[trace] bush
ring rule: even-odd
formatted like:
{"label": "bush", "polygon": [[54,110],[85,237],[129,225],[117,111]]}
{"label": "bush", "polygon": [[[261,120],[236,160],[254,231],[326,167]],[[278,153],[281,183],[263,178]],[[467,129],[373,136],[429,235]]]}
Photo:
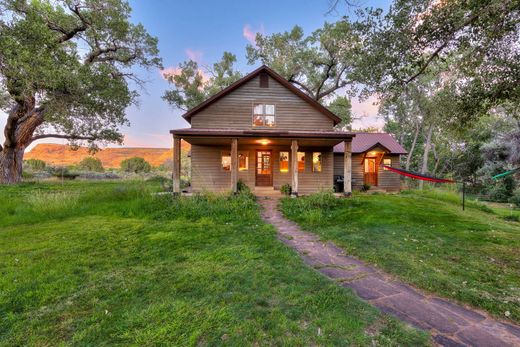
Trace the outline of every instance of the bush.
{"label": "bush", "polygon": [[518,188],[513,192],[513,196],[510,198],[510,202],[514,204],[518,207],[520,207],[520,188]]}
{"label": "bush", "polygon": [[67,179],[72,180],[79,176],[80,175],[76,173],[72,173],[65,167],[50,167],[49,166],[48,171],[51,175],[52,176],[63,179]]}
{"label": "bush", "polygon": [[151,165],[144,159],[140,157],[135,157],[127,159],[126,159],[121,162],[121,170],[125,172],[134,173],[146,173],[150,172],[151,168]]}
{"label": "bush", "polygon": [[249,187],[241,180],[238,180],[237,183],[237,191],[243,193],[251,193],[251,191]]}
{"label": "bush", "polygon": [[104,169],[101,161],[99,158],[91,157],[85,157],[78,165],[78,169],[86,171],[95,172],[104,172]]}
{"label": "bush", "polygon": [[42,171],[46,168],[46,164],[43,160],[35,159],[30,159],[25,161],[24,162],[24,163],[30,170],[34,172],[37,171]]}
{"label": "bush", "polygon": [[365,192],[369,190],[370,190],[371,186],[370,184],[363,184],[361,190],[361,191]]}
{"label": "bush", "polygon": [[282,185],[280,189],[281,193],[285,195],[290,195],[292,191],[292,188],[290,184],[286,183],[287,184]]}
{"label": "bush", "polygon": [[517,215],[507,215],[503,217],[504,220],[509,221],[519,222],[520,221],[520,217]]}

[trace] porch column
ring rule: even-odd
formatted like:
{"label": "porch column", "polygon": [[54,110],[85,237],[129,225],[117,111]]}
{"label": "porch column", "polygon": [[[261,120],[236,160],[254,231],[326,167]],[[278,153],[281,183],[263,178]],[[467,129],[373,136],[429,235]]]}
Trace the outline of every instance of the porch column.
{"label": "porch column", "polygon": [[174,195],[180,195],[181,190],[180,189],[180,185],[181,153],[181,138],[174,135],[173,140],[173,170],[172,174],[173,192]]}
{"label": "porch column", "polygon": [[237,184],[238,178],[238,139],[235,138],[231,140],[231,164],[230,168],[231,174],[231,184],[232,194],[236,194],[238,190]]}
{"label": "porch column", "polygon": [[349,141],[344,141],[344,195],[349,197],[352,193],[352,152],[351,148],[352,144],[350,139]]}
{"label": "porch column", "polygon": [[297,140],[292,140],[291,143],[291,189],[291,196],[293,197],[297,197],[298,195],[298,163],[297,156],[298,148],[298,144]]}

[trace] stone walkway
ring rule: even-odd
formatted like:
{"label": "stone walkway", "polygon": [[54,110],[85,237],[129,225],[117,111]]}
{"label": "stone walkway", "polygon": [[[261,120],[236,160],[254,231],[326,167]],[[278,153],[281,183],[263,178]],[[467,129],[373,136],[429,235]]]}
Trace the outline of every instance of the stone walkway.
{"label": "stone walkway", "polygon": [[482,312],[478,312],[450,302],[444,299],[425,294],[397,280],[375,268],[345,254],[344,251],[331,242],[324,243],[314,234],[302,231],[296,224],[284,218],[277,208],[279,199],[275,197],[262,197],[258,200],[263,207],[262,216],[265,221],[275,226],[278,232],[280,240],[294,249],[300,254],[306,264],[313,267],[318,271],[343,286],[351,288],[362,298],[382,311],[392,315],[416,327],[430,332],[435,342],[441,346],[487,346],[491,347],[512,346],[520,346],[520,327],[497,321]]}

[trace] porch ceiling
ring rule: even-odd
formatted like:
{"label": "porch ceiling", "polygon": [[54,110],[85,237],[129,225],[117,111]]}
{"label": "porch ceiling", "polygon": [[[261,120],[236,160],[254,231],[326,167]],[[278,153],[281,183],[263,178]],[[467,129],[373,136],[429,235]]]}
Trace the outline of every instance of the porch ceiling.
{"label": "porch ceiling", "polygon": [[320,131],[312,132],[260,130],[202,129],[195,129],[189,128],[187,129],[179,129],[170,131],[174,136],[179,137],[191,144],[196,145],[231,145],[231,138],[237,138],[239,145],[278,146],[291,146],[291,140],[298,140],[299,146],[333,146],[343,141],[350,141],[355,135],[351,133],[343,132],[328,132]]}

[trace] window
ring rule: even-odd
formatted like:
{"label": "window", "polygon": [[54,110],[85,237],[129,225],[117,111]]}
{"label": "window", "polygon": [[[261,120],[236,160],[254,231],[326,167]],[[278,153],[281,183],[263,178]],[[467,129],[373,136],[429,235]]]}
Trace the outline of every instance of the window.
{"label": "window", "polygon": [[289,170],[289,152],[280,152],[280,172],[288,172]]}
{"label": "window", "polygon": [[320,152],[313,152],[312,171],[315,172],[321,172],[322,170],[322,153]]}
{"label": "window", "polygon": [[305,153],[303,152],[297,152],[298,171],[299,172],[304,172],[305,168]]}
{"label": "window", "polygon": [[[384,159],[383,161],[383,165],[388,166],[392,167],[390,166],[392,166],[392,161],[389,157],[388,159]],[[383,168],[385,172],[386,171],[389,170],[385,167]]]}
{"label": "window", "polygon": [[262,104],[258,103],[253,105],[253,121],[252,126],[260,126],[275,127],[275,105],[269,104]]}
{"label": "window", "polygon": [[[244,171],[248,170],[248,153],[246,152],[239,152],[238,155],[238,159],[239,171]],[[221,157],[221,161],[222,169],[225,171],[230,171],[231,167],[231,156],[230,152],[222,152]]]}
{"label": "window", "polygon": [[244,171],[248,170],[248,156],[247,152],[240,152],[238,155],[239,171]]}
{"label": "window", "polygon": [[221,157],[221,161],[222,169],[226,171],[230,171],[231,163],[231,157],[230,152],[222,152]]}

